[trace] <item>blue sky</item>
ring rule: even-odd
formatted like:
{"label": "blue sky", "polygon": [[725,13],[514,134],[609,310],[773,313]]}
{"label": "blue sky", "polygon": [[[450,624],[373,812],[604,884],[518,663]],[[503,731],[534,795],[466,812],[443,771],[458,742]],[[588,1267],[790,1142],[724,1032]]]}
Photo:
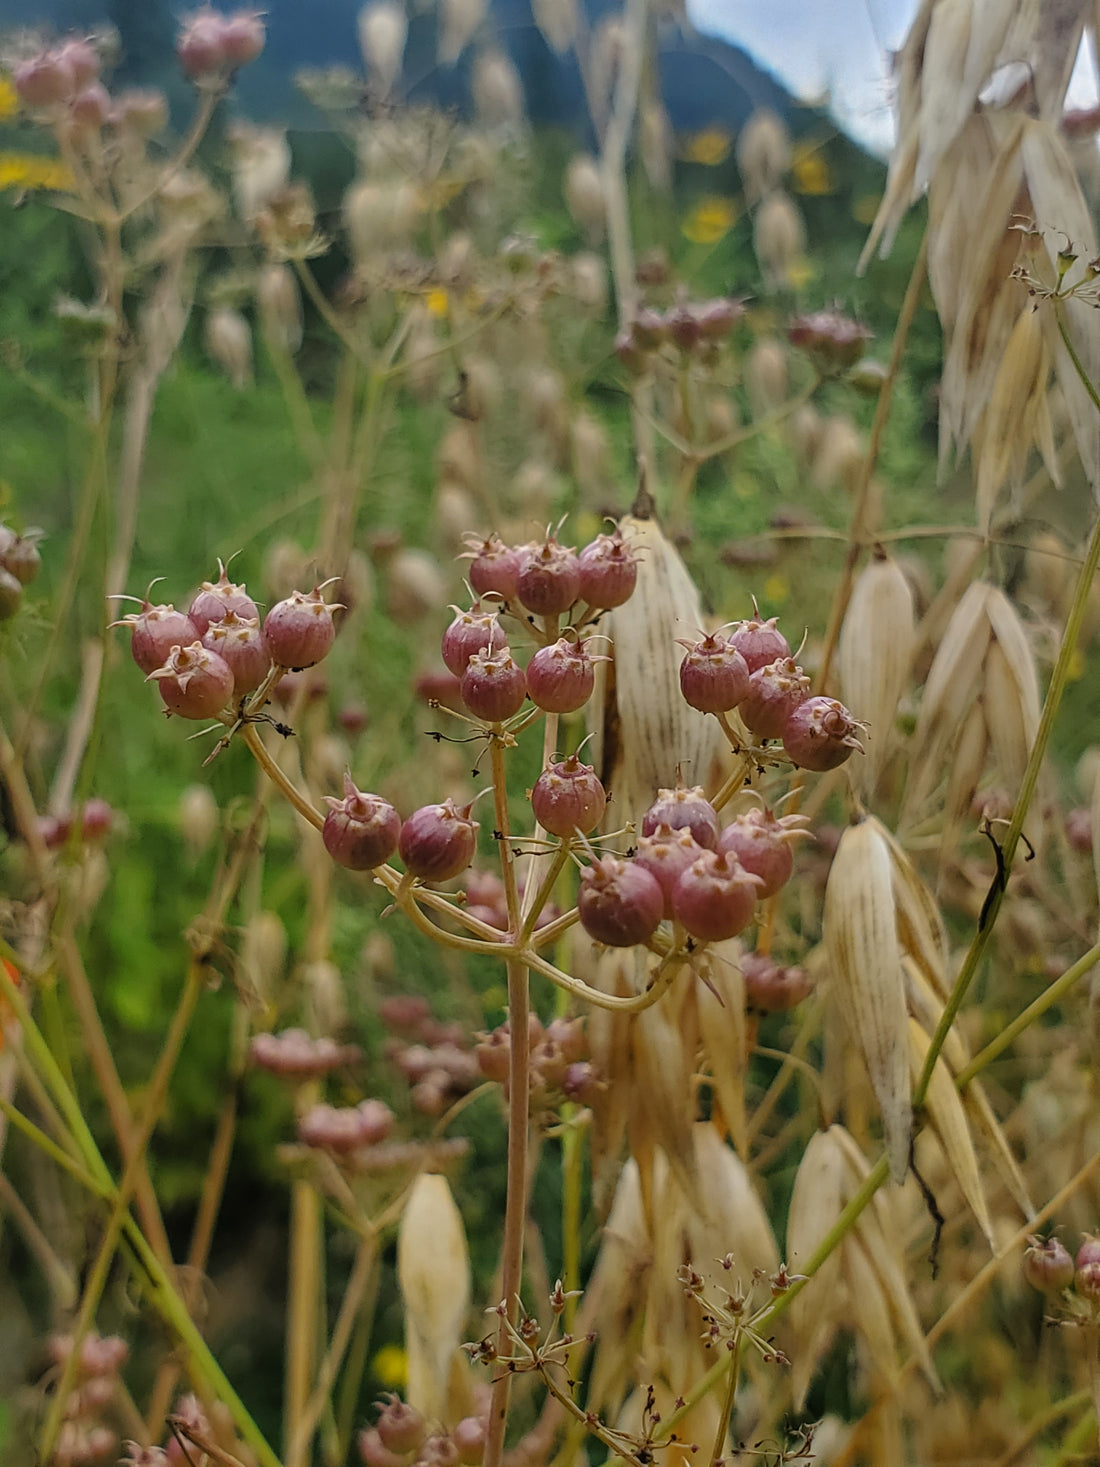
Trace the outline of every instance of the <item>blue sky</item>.
{"label": "blue sky", "polygon": [[[687,0],[688,15],[699,30],[724,36],[743,47],[800,98],[817,101],[828,96],[836,120],[856,138],[879,153],[886,154],[892,145],[893,133],[887,52],[899,46],[917,9],[917,0]],[[1080,64],[1071,87],[1072,105],[1088,105],[1097,97],[1092,66]]]}

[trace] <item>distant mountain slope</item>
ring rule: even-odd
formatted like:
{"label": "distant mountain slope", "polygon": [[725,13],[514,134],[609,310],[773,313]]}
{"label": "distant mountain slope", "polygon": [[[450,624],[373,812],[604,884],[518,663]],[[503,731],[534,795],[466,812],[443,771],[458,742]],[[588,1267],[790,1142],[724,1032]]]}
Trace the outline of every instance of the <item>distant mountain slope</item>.
{"label": "distant mountain slope", "polygon": [[[322,126],[322,119],[298,95],[292,81],[299,68],[359,64],[356,24],[359,0],[268,0],[265,8],[270,40],[261,61],[241,76],[238,93],[242,109],[257,119],[278,118],[295,127]],[[788,92],[744,51],[720,39],[687,32],[666,21],[659,33],[659,63],[662,94],[674,128],[685,132],[717,124],[735,132],[755,107],[766,105],[789,117],[795,105]],[[58,31],[85,30],[105,20],[118,27],[123,43],[122,76],[129,82],[168,84],[174,71],[172,45],[178,16],[189,7],[148,0],[4,0],[3,19],[5,26],[47,24]],[[546,44],[533,21],[529,0],[490,0],[489,18],[475,44],[496,44],[510,53],[522,77],[531,119],[585,129],[586,109],[575,57],[559,58]],[[413,5],[404,77],[410,98],[466,109],[469,97],[470,47],[455,67],[440,67],[436,61],[436,8]],[[585,0],[584,7],[591,27],[621,8],[614,0]]]}

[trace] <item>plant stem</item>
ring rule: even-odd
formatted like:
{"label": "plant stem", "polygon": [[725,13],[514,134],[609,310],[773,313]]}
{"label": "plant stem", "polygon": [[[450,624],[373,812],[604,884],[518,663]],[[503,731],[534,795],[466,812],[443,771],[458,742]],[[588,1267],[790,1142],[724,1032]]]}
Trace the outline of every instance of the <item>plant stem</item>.
{"label": "plant stem", "polygon": [[734,1409],[740,1374],[740,1361],[742,1340],[740,1330],[736,1330],[729,1344],[730,1361],[727,1383],[716,1429],[715,1437],[710,1459],[709,1467],[717,1467],[723,1455],[723,1449]]}
{"label": "plant stem", "polygon": [[[509,1030],[510,1036],[506,1205],[500,1269],[503,1311],[498,1334],[498,1352],[503,1356],[511,1353],[509,1322],[515,1320],[521,1285],[527,1190],[528,1117],[530,1073],[529,1036],[529,983],[527,967],[520,961],[510,960],[507,967]],[[510,1372],[503,1368],[493,1382],[483,1467],[501,1467],[506,1432],[511,1379]]]}

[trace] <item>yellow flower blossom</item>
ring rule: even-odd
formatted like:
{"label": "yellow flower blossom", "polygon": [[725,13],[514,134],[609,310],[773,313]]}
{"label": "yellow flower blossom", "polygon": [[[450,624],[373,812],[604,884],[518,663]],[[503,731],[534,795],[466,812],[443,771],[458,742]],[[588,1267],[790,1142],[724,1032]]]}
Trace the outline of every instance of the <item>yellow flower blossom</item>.
{"label": "yellow flower blossom", "polygon": [[449,309],[449,298],[447,290],[443,288],[437,287],[428,291],[425,300],[429,314],[436,318],[446,317]]}
{"label": "yellow flower blossom", "polygon": [[407,1358],[405,1350],[396,1344],[382,1346],[375,1354],[371,1363],[372,1371],[381,1384],[388,1389],[397,1390],[405,1386],[407,1375]]}
{"label": "yellow flower blossom", "polygon": [[712,126],[689,136],[684,140],[682,156],[685,161],[710,166],[717,166],[724,162],[730,153],[732,138],[725,130],[718,126]]}
{"label": "yellow flower blossom", "polygon": [[817,271],[813,264],[804,256],[800,257],[792,262],[787,271],[787,279],[791,288],[797,291],[803,289],[816,277]]}
{"label": "yellow flower blossom", "polygon": [[0,74],[0,121],[12,118],[19,112],[19,102],[17,93],[13,83],[7,75]]}
{"label": "yellow flower blossom", "polygon": [[789,594],[789,583],[783,575],[774,574],[765,580],[764,589],[764,596],[767,603],[772,606],[780,606],[786,602]]}
{"label": "yellow flower blossom", "polygon": [[717,243],[730,230],[737,218],[737,208],[733,199],[717,196],[703,196],[694,206],[683,222],[681,228],[683,234],[691,243],[707,245]]}
{"label": "yellow flower blossom", "polygon": [[830,194],[835,186],[831,170],[819,147],[807,144],[801,144],[795,147],[791,168],[794,190],[804,195],[818,196]]}
{"label": "yellow flower blossom", "polygon": [[0,152],[0,190],[8,188],[62,190],[72,189],[73,184],[71,172],[60,159],[43,155]]}

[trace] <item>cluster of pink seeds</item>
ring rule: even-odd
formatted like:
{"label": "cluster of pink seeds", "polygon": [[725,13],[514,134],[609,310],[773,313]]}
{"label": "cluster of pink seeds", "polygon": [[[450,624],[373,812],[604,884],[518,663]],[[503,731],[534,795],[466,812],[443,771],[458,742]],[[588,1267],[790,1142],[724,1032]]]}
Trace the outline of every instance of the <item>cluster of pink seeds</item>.
{"label": "cluster of pink seeds", "polygon": [[862,747],[857,736],[860,725],[837,699],[811,695],[810,680],[793,658],[790,646],[772,618],[764,621],[755,616],[693,642],[681,641],[688,651],[680,666],[680,689],[688,705],[702,712],[723,715],[736,711],[745,727],[762,741],[781,740],[785,753],[796,766],[815,772],[836,768]]}
{"label": "cluster of pink seeds", "polygon": [[20,534],[0,521],[0,623],[14,616],[22,601],[23,589],[35,579],[41,567],[41,557],[37,546],[42,532],[32,529]]}
{"label": "cluster of pink seeds", "polygon": [[324,601],[322,585],[308,593],[296,592],[271,607],[263,618],[243,584],[232,584],[220,560],[218,581],[205,581],[184,612],[169,604],[153,605],[144,597],[139,610],[112,624],[131,627],[131,653],[147,680],[156,681],[167,712],[187,719],[206,720],[228,713],[279,670],[295,671],[315,665],[327,655],[336,637],[333,613],[341,607]]}
{"label": "cluster of pink seeds", "polygon": [[481,1461],[485,1446],[487,1423],[485,1416],[475,1415],[462,1419],[448,1432],[429,1433],[428,1423],[420,1412],[392,1394],[387,1401],[378,1403],[381,1409],[376,1425],[362,1430],[358,1435],[357,1444],[364,1467],[461,1467],[473,1467]]}
{"label": "cluster of pink seeds", "polygon": [[[118,1448],[118,1436],[101,1420],[114,1400],[120,1384],[118,1372],[129,1356],[129,1347],[120,1336],[100,1336],[92,1331],[80,1341],[76,1368],[76,1385],[66,1404],[66,1416],[51,1460],[61,1467],[88,1467],[92,1464],[113,1461]],[[49,1341],[49,1353],[54,1364],[62,1368],[73,1353],[73,1339],[66,1335],[55,1335]]]}
{"label": "cluster of pink seeds", "polygon": [[721,941],[739,935],[753,920],[757,900],[775,895],[793,874],[792,842],[805,832],[806,820],[798,815],[777,817],[766,808],[754,808],[738,815],[723,828],[718,815],[700,787],[661,790],[643,818],[641,836],[631,856],[596,855],[582,871],[578,908],[581,925],[596,942],[620,948],[650,941],[663,919],[677,923],[697,942]]}

